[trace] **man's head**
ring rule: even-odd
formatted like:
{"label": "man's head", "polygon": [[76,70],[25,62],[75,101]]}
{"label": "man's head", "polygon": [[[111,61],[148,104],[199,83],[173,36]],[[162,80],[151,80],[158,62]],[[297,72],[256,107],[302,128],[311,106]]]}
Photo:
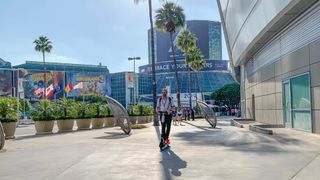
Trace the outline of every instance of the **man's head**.
{"label": "man's head", "polygon": [[166,97],[168,92],[169,91],[165,88],[163,88],[162,93],[162,95]]}

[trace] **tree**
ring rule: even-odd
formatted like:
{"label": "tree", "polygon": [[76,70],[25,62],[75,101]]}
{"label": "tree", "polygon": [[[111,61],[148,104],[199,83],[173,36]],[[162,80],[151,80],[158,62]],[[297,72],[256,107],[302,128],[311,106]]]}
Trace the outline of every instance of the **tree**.
{"label": "tree", "polygon": [[186,57],[187,57],[189,52],[194,49],[196,48],[196,43],[197,39],[195,35],[192,32],[185,28],[179,35],[177,39],[177,45],[182,52],[184,53],[185,59],[185,63],[187,64],[188,72],[188,86],[189,100],[189,104],[190,110],[192,107],[191,99],[191,95],[190,84],[191,86],[190,77],[190,73],[189,64]]}
{"label": "tree", "polygon": [[224,101],[229,103],[229,105],[238,105],[240,101],[240,85],[236,83],[231,83],[233,84],[227,84],[221,88],[217,90],[211,94],[211,99],[213,99],[217,101]]}
{"label": "tree", "polygon": [[53,48],[52,43],[46,36],[40,36],[39,38],[34,41],[35,46],[35,50],[38,52],[42,52],[43,57],[44,71],[44,99],[46,99],[46,71],[45,56],[45,52],[50,53],[52,49]]}
{"label": "tree", "polygon": [[169,32],[170,34],[170,41],[173,58],[175,66],[175,77],[176,81],[177,93],[178,105],[182,104],[181,103],[180,100],[180,88],[177,70],[177,66],[175,54],[175,50],[173,41],[173,36],[176,31],[176,29],[178,29],[184,26],[185,24],[185,16],[183,12],[185,10],[179,6],[174,3],[168,2],[166,2],[163,6],[163,7],[157,10],[156,11],[156,21],[155,23],[158,30],[165,32]]}
{"label": "tree", "polygon": [[[152,8],[152,0],[148,0],[149,12],[150,27],[151,39],[151,53],[152,71],[152,75],[153,99],[153,107],[155,112],[157,102],[156,97],[157,99],[156,88],[157,90],[156,85],[155,66],[155,55],[154,48],[155,50],[154,39],[154,27],[153,23]],[[159,126],[158,117],[156,113],[154,113],[154,120],[153,125],[155,126]],[[134,4],[135,2],[136,4],[145,0],[134,0]]]}
{"label": "tree", "polygon": [[204,60],[204,56],[200,50],[201,49],[196,48],[191,50],[186,58],[187,62],[192,70],[198,73],[196,73],[198,87],[200,91],[202,99],[204,98],[203,95],[201,86],[198,84],[200,83],[199,76],[199,72],[203,69],[205,61]]}

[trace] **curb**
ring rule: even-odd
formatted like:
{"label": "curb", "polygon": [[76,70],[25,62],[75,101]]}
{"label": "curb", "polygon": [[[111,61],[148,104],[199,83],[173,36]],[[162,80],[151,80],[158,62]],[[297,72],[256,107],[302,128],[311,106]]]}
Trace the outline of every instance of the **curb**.
{"label": "curb", "polygon": [[244,128],[244,126],[240,123],[235,120],[232,120],[231,123],[231,125],[239,128]]}
{"label": "curb", "polygon": [[273,130],[267,129],[254,125],[249,125],[249,130],[252,131],[265,134],[269,135],[273,135]]}

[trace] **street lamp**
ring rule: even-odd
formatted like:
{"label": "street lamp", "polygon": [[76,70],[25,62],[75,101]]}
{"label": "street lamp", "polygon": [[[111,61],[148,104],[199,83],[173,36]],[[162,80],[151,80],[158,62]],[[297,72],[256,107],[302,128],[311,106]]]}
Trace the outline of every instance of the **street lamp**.
{"label": "street lamp", "polygon": [[134,76],[133,83],[134,84],[133,91],[133,104],[135,104],[136,98],[136,83],[135,78],[136,80],[135,69],[135,61],[137,60],[141,60],[141,58],[139,57],[129,57],[128,59],[129,61],[133,61],[133,66],[134,64],[133,69]]}

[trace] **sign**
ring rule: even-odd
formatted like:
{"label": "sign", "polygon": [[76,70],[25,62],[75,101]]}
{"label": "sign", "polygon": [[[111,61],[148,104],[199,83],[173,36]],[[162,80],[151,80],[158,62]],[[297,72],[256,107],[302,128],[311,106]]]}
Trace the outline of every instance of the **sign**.
{"label": "sign", "polygon": [[[215,70],[220,71],[227,71],[228,69],[228,61],[224,60],[205,60],[205,62],[201,71],[211,71]],[[174,62],[164,62],[162,63],[157,63],[155,66],[156,73],[164,73],[173,72],[175,71],[175,67]],[[182,61],[177,61],[177,70],[180,71],[188,71],[187,65],[184,60]],[[152,72],[152,68],[150,63],[149,65],[140,66],[139,68],[139,72],[142,73],[150,73]]]}
{"label": "sign", "polygon": [[12,88],[13,90],[12,83],[12,71],[4,70],[0,70],[0,97],[3,96],[12,96]]}
{"label": "sign", "polygon": [[132,73],[127,73],[127,87],[130,88],[134,88],[134,74]]}
{"label": "sign", "polygon": [[81,89],[75,89],[69,92],[67,96],[76,96],[84,94],[93,94],[106,95],[110,96],[111,92],[111,81],[110,76],[109,76],[105,73],[92,72],[84,73],[75,73],[69,72],[68,74],[67,72],[67,77],[66,82],[69,83],[71,82],[74,86],[75,85],[82,82],[83,84],[83,88]]}

